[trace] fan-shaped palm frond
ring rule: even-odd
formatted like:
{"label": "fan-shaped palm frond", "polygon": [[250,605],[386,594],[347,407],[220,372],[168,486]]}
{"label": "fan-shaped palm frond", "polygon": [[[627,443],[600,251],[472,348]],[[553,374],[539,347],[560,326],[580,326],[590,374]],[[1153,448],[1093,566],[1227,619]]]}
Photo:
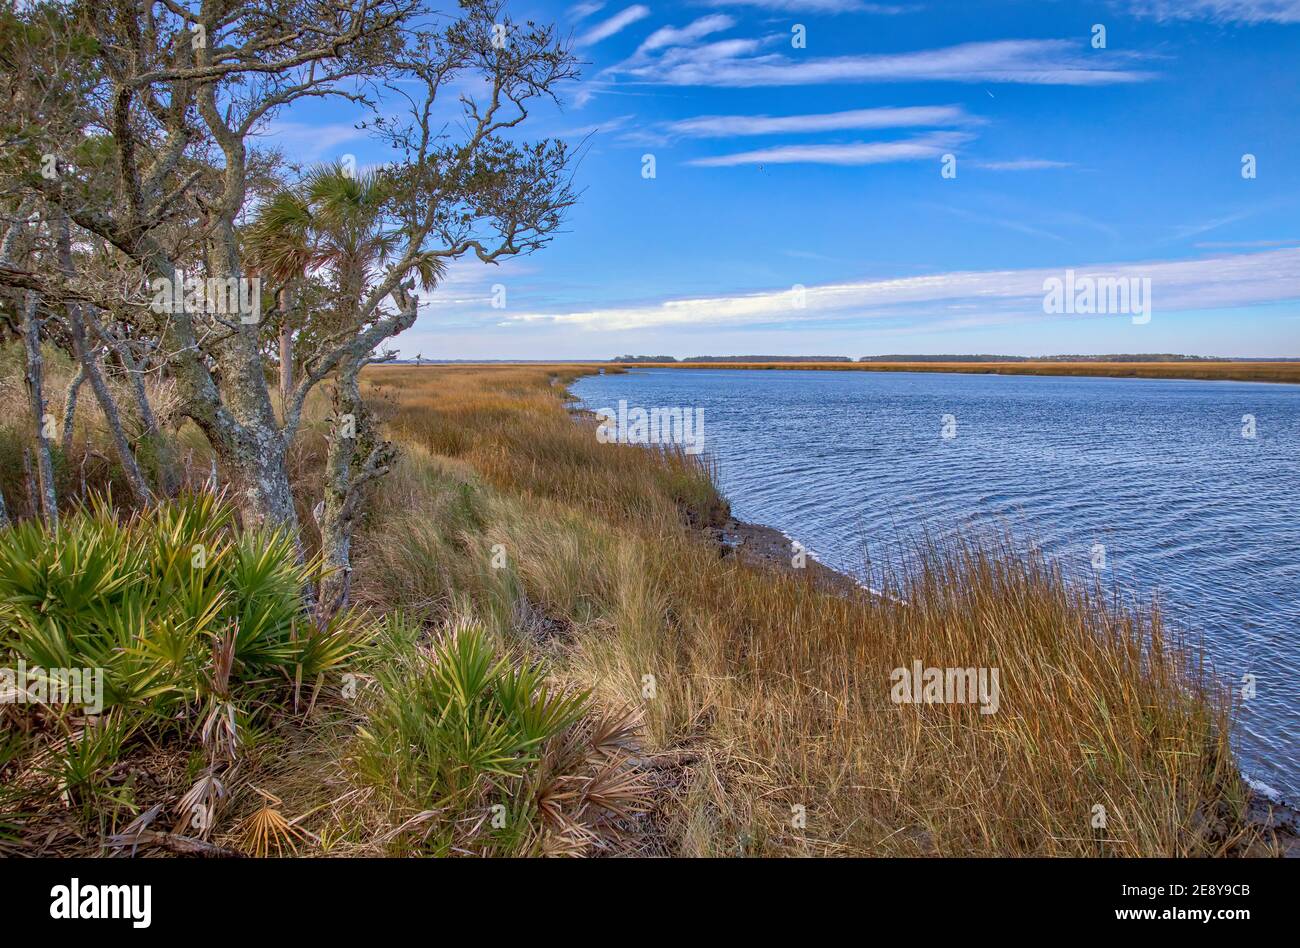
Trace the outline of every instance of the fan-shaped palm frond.
{"label": "fan-shaped palm frond", "polygon": [[259,211],[257,218],[246,234],[247,247],[250,258],[261,274],[275,280],[284,282],[302,274],[312,263],[313,250],[311,244],[312,213],[309,207],[298,192],[293,190],[276,191]]}
{"label": "fan-shaped palm frond", "polygon": [[[246,236],[250,256],[262,272],[273,279],[287,280],[313,270],[326,270],[344,299],[359,299],[369,278],[383,265],[400,245],[402,229],[391,226],[389,215],[394,188],[390,177],[382,168],[354,173],[338,162],[312,167],[296,186],[275,193],[262,208]],[[416,265],[423,286],[431,287],[441,273],[440,261],[431,257]]]}

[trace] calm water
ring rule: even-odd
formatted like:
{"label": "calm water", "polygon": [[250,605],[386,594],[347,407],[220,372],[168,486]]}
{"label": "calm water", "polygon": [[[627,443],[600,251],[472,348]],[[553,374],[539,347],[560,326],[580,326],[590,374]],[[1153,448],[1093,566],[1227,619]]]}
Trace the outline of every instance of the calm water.
{"label": "calm water", "polygon": [[[1192,632],[1224,679],[1237,683],[1253,673],[1258,691],[1239,716],[1237,743],[1245,774],[1293,802],[1300,801],[1300,559],[1300,386],[1257,383],[905,373],[649,369],[581,379],[571,388],[589,410],[619,405],[703,407],[706,451],[718,465],[721,485],[738,518],[778,527],[831,566],[861,574],[866,555],[883,562],[922,525],[937,533],[965,524],[1008,525],[1075,569],[1091,570],[1093,544],[1105,545],[1106,576],[1143,595],[1159,594],[1168,621]],[[1256,438],[1242,437],[1243,415],[1255,416]],[[954,416],[956,437],[942,438],[944,415]]]}

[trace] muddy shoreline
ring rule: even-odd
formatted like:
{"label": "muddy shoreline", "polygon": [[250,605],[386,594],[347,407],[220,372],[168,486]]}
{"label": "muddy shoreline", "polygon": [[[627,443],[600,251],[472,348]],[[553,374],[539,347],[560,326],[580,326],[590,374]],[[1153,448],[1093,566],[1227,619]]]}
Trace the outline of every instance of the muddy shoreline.
{"label": "muddy shoreline", "polygon": [[720,527],[703,527],[703,532],[718,545],[723,555],[735,555],[744,562],[763,566],[786,574],[805,576],[820,589],[842,595],[861,596],[870,594],[850,576],[822,564],[806,551],[796,551],[793,541],[779,530],[765,525],[749,523],[731,518]]}

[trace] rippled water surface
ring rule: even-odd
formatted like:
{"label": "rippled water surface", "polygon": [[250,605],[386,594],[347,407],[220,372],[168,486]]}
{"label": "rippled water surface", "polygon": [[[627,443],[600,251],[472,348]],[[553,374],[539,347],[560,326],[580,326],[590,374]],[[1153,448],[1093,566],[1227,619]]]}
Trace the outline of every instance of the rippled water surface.
{"label": "rippled water surface", "polygon": [[[907,373],[648,369],[579,379],[571,388],[589,410],[619,405],[703,407],[706,450],[719,467],[721,485],[738,518],[775,526],[801,542],[829,566],[860,573],[867,554],[879,562],[921,527],[938,533],[966,523],[1008,524],[1078,570],[1091,569],[1093,544],[1105,545],[1107,576],[1144,595],[1158,594],[1167,619],[1198,638],[1221,676],[1239,685],[1244,674],[1255,675],[1257,696],[1245,703],[1235,734],[1244,772],[1294,802],[1300,801],[1300,429],[1300,386],[1257,383]],[[944,415],[954,416],[956,437],[943,438]],[[1245,415],[1255,418],[1256,437],[1242,437]]]}

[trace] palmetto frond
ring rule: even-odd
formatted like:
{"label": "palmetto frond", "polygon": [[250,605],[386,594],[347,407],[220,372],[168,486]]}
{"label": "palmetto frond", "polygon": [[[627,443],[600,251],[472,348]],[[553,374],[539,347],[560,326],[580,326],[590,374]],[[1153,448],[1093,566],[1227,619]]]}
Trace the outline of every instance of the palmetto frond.
{"label": "palmetto frond", "polygon": [[293,190],[282,190],[275,193],[260,210],[246,237],[249,256],[261,274],[281,283],[301,274],[312,264],[313,250],[311,243],[312,214],[310,208],[299,192]]}
{"label": "palmetto frond", "polygon": [[313,211],[317,227],[324,229],[370,224],[379,218],[393,193],[391,181],[381,169],[354,173],[348,171],[339,163],[318,166],[309,171],[302,183],[301,190],[302,198]]}
{"label": "palmetto frond", "polygon": [[284,855],[286,849],[292,852],[296,852],[296,841],[310,838],[308,834],[296,826],[283,815],[277,807],[283,805],[282,800],[274,795],[253,787],[252,789],[264,799],[263,806],[246,819],[242,825],[244,846],[259,858],[268,857],[273,846],[277,855]]}
{"label": "palmetto frond", "polygon": [[[251,258],[266,276],[284,281],[313,270],[326,270],[348,297],[361,294],[367,281],[399,247],[404,233],[388,220],[394,184],[384,170],[352,172],[338,162],[312,167],[296,186],[279,191],[263,206],[246,237]],[[416,265],[423,284],[430,288],[442,272],[435,257]]]}
{"label": "palmetto frond", "polygon": [[446,263],[444,258],[436,256],[431,253],[422,253],[416,260],[414,269],[420,288],[426,291],[432,290],[442,278],[446,271]]}

